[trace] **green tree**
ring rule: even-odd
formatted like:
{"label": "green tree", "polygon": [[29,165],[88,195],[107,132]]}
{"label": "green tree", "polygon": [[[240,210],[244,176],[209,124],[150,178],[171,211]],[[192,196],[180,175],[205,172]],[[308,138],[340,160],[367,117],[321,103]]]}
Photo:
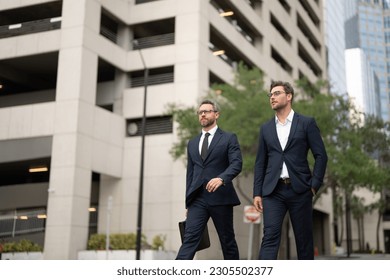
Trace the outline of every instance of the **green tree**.
{"label": "green tree", "polygon": [[[335,183],[333,190],[334,197],[340,196],[344,196],[346,225],[347,254],[349,256],[352,251],[351,213],[357,213],[360,204],[352,203],[352,197],[355,190],[359,188],[363,188],[372,183],[372,174],[376,172],[376,167],[371,157],[363,150],[364,136],[361,129],[364,124],[364,117],[351,102],[338,96],[335,103],[334,112],[338,118],[334,126],[334,132],[328,139],[329,151],[331,155],[331,159],[328,165],[328,176],[332,178]],[[342,216],[335,216],[336,219],[342,219]],[[342,236],[339,237],[341,243]],[[334,224],[338,224],[337,220]]]}
{"label": "green tree", "polygon": [[369,175],[370,179],[367,183],[367,187],[373,192],[379,194],[379,200],[368,206],[371,211],[376,210],[378,214],[376,232],[376,249],[379,253],[380,247],[379,241],[380,239],[380,226],[384,213],[390,210],[390,203],[386,198],[386,194],[389,193],[390,187],[390,122],[385,122],[380,118],[373,116],[365,116],[364,125],[360,131],[363,136],[363,148],[366,153],[370,155],[376,167],[372,174]]}
{"label": "green tree", "polygon": [[368,210],[368,206],[365,205],[365,199],[361,197],[355,196],[353,195],[351,198],[351,210],[354,220],[355,218],[357,228],[358,238],[359,251],[364,253],[365,249],[365,244],[364,225],[364,217],[366,212],[367,214]]}

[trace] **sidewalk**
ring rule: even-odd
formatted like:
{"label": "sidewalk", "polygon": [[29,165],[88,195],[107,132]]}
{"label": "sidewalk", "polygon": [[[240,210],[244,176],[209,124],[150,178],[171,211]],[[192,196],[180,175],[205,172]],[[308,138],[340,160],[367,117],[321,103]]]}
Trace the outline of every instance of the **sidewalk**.
{"label": "sidewalk", "polygon": [[340,255],[316,256],[315,259],[318,260],[390,260],[390,254],[356,254],[354,253],[349,255],[349,257],[345,254]]}

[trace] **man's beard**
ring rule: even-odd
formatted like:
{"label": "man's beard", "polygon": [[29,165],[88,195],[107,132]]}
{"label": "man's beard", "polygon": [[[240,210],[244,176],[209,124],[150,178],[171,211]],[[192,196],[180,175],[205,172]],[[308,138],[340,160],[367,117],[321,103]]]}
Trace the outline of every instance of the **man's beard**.
{"label": "man's beard", "polygon": [[202,119],[200,122],[200,123],[203,128],[206,128],[212,126],[214,124],[214,120]]}
{"label": "man's beard", "polygon": [[287,104],[284,104],[276,103],[274,107],[273,105],[272,109],[275,111],[286,108],[287,106]]}

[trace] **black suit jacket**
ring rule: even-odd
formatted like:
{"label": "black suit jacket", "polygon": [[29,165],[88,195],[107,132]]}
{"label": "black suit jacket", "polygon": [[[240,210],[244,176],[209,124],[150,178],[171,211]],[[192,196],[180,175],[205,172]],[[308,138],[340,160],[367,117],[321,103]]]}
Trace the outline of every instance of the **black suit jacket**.
{"label": "black suit jacket", "polygon": [[[255,166],[254,175],[254,185],[253,196],[266,196],[272,193],[276,186],[282,170],[283,161],[285,162],[289,173],[293,190],[298,193],[302,193],[313,188],[317,191],[322,185],[328,159],[324,144],[320,134],[320,131],[314,119],[295,113],[294,115],[288,140],[284,152],[278,139],[276,128],[275,118],[264,124],[260,129],[259,144]],[[315,158],[315,163],[312,171],[310,170],[307,158],[309,148]]]}
{"label": "black suit jacket", "polygon": [[242,171],[242,156],[238,140],[235,134],[231,133],[225,132],[218,128],[210,144],[207,156],[204,163],[199,152],[199,143],[201,134],[190,140],[187,147],[187,160],[186,193],[186,207],[188,207],[199,189],[205,186],[210,179],[218,177],[224,180],[224,185],[220,187],[214,192],[206,194],[206,198],[209,205],[238,205],[240,202],[233,185],[232,180]]}

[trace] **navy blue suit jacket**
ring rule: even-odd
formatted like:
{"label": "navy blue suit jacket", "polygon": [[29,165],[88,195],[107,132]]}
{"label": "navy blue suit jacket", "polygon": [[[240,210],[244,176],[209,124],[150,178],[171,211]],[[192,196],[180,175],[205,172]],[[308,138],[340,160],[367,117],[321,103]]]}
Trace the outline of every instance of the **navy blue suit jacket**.
{"label": "navy blue suit jacket", "polygon": [[233,185],[232,180],[242,171],[242,156],[238,140],[236,134],[225,132],[218,128],[210,143],[207,156],[204,163],[199,152],[199,143],[201,134],[190,140],[187,147],[187,161],[186,192],[186,209],[190,205],[200,188],[204,188],[209,180],[219,177],[224,180],[224,185],[219,187],[215,192],[206,193],[206,197],[208,204],[212,206],[219,205],[238,205],[240,202]]}
{"label": "navy blue suit jacket", "polygon": [[[292,188],[297,193],[302,193],[313,188],[317,191],[322,185],[328,159],[324,144],[320,134],[320,131],[314,119],[298,114],[295,111],[288,140],[285,149],[283,151],[278,138],[276,127],[275,118],[264,124],[260,129],[259,144],[255,166],[254,175],[254,185],[253,196],[266,196],[272,193],[276,186],[282,170],[283,160],[287,167],[291,181]],[[310,170],[307,158],[309,148],[311,151],[315,160],[314,166],[312,171]]]}

